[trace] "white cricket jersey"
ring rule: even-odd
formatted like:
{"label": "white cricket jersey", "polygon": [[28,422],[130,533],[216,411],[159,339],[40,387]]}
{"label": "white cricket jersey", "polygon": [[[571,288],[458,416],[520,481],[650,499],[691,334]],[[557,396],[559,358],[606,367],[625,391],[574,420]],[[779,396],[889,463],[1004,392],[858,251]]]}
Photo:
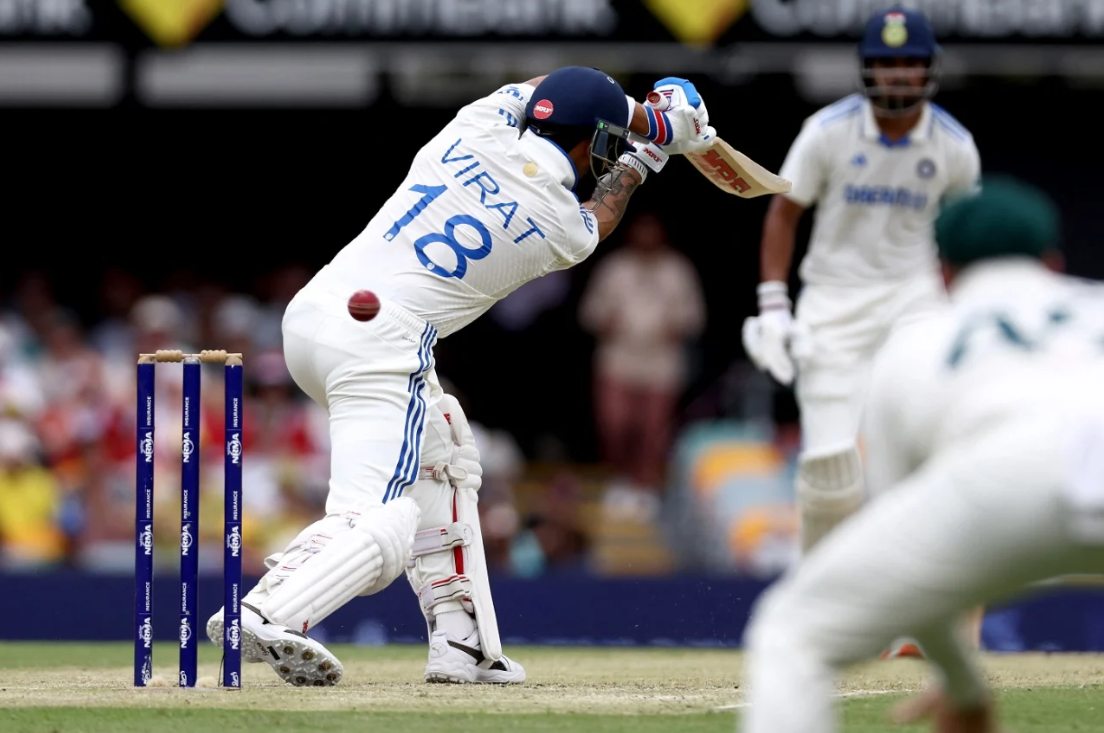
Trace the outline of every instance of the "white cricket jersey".
{"label": "white cricket jersey", "polygon": [[368,288],[434,325],[442,338],[470,323],[519,286],[552,271],[569,268],[592,254],[599,240],[597,222],[572,193],[578,177],[575,166],[560,147],[527,131],[519,134],[519,124],[524,121],[526,104],[535,87],[520,84],[507,86],[462,108],[448,125],[416,154],[406,179],[357,238],[342,249],[320,276],[355,289]]}
{"label": "white cricket jersey", "polygon": [[894,280],[936,267],[937,257],[932,226],[943,197],[976,189],[980,173],[980,158],[971,134],[947,112],[933,103],[926,103],[915,129],[898,143],[889,142],[878,128],[871,103],[863,96],[855,93],[807,118],[781,169],[781,175],[793,182],[789,198],[805,207],[817,206],[809,249],[798,270],[804,283],[847,285]]}
{"label": "white cricket jersey", "polygon": [[1072,424],[1078,416],[1104,416],[1104,284],[1053,274],[1033,259],[1010,258],[973,264],[953,282],[950,290],[951,306],[935,315],[907,318],[898,324],[876,359],[867,403],[868,479],[873,490],[881,491],[919,468],[927,458],[942,451],[968,447],[977,436],[1020,418],[1068,416]]}

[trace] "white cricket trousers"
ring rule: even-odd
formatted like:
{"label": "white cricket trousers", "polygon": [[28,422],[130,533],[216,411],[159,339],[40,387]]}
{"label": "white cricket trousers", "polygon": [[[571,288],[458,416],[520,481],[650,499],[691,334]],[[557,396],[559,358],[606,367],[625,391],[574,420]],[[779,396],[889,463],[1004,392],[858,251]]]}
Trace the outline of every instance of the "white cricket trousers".
{"label": "white cricket trousers", "polygon": [[[452,442],[447,423],[437,405],[442,392],[433,367],[432,351],[437,333],[433,326],[381,297],[381,312],[369,322],[359,322],[348,315],[347,300],[358,287],[344,283],[328,265],[288,305],[283,321],[284,354],[290,373],[300,388],[328,411],[331,446],[331,473],[325,514],[338,515],[398,498],[417,479],[419,465],[450,459],[446,453]],[[441,455],[423,456],[423,446]]]}
{"label": "white cricket trousers", "polygon": [[1089,421],[1079,428],[1067,420],[1033,418],[997,427],[930,460],[921,470],[881,495],[826,537],[793,572],[770,588],[758,602],[745,638],[745,688],[750,691],[740,728],[743,733],[831,733],[839,729],[833,701],[837,669],[875,656],[896,637],[909,636],[919,639],[932,659],[956,659],[948,689],[967,685],[969,662],[956,634],[960,613],[982,604],[1006,599],[1032,583],[1066,574],[1104,573],[1104,423]]}
{"label": "white cricket trousers", "polygon": [[795,319],[808,327],[813,341],[812,357],[800,364],[795,384],[795,395],[800,411],[803,451],[818,454],[855,442],[859,433],[873,359],[897,320],[937,308],[946,303],[945,289],[938,273],[925,271],[903,281],[851,286],[812,284],[804,286],[796,302]]}

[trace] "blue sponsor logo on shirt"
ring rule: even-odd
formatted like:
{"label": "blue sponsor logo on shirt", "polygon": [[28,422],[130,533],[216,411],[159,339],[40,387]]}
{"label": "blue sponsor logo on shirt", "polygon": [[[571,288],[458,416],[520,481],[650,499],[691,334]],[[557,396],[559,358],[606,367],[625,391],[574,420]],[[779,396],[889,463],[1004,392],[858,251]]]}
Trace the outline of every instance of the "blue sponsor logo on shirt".
{"label": "blue sponsor logo on shirt", "polygon": [[885,205],[916,210],[921,210],[925,208],[929,199],[927,193],[897,187],[883,186],[866,186],[847,184],[845,190],[845,199],[848,204],[872,206]]}

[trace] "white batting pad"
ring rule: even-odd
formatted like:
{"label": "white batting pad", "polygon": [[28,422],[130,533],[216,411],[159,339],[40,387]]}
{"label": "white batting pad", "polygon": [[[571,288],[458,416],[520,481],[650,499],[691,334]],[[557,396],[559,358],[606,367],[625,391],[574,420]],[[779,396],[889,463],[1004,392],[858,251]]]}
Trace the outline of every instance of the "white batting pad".
{"label": "white batting pad", "polygon": [[802,551],[806,553],[837,525],[860,508],[865,501],[865,491],[860,454],[853,446],[832,452],[826,451],[818,455],[805,455],[800,458],[796,482],[796,492],[800,514]]}
{"label": "white batting pad", "polygon": [[494,606],[492,601],[478,511],[478,492],[472,489],[456,489],[446,481],[423,478],[407,490],[407,495],[415,497],[423,509],[423,529],[417,533],[408,578],[419,599],[431,636],[435,628],[434,623],[436,614],[442,611],[462,608],[475,616],[482,654],[494,661],[503,655]]}
{"label": "white batting pad", "polygon": [[356,596],[381,590],[402,574],[410,560],[414,537],[420,518],[420,508],[411,498],[402,497],[377,507],[373,507],[362,512],[351,529],[337,535],[278,586],[260,606],[261,614],[270,621],[305,631],[320,622]]}
{"label": "white batting pad", "polygon": [[463,547],[464,563],[464,573],[471,582],[470,600],[474,608],[483,655],[491,660],[498,660],[502,655],[502,648],[490,586],[478,508],[478,493],[470,489],[457,489],[455,498],[458,517],[458,521],[471,528],[471,543]]}

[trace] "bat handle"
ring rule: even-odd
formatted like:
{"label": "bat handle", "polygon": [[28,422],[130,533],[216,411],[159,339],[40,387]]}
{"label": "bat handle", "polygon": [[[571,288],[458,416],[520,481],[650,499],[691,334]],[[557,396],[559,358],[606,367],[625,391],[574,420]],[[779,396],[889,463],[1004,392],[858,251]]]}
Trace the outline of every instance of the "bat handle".
{"label": "bat handle", "polygon": [[646,95],[645,105],[658,111],[665,111],[669,109],[671,105],[671,98],[657,91],[653,90]]}

